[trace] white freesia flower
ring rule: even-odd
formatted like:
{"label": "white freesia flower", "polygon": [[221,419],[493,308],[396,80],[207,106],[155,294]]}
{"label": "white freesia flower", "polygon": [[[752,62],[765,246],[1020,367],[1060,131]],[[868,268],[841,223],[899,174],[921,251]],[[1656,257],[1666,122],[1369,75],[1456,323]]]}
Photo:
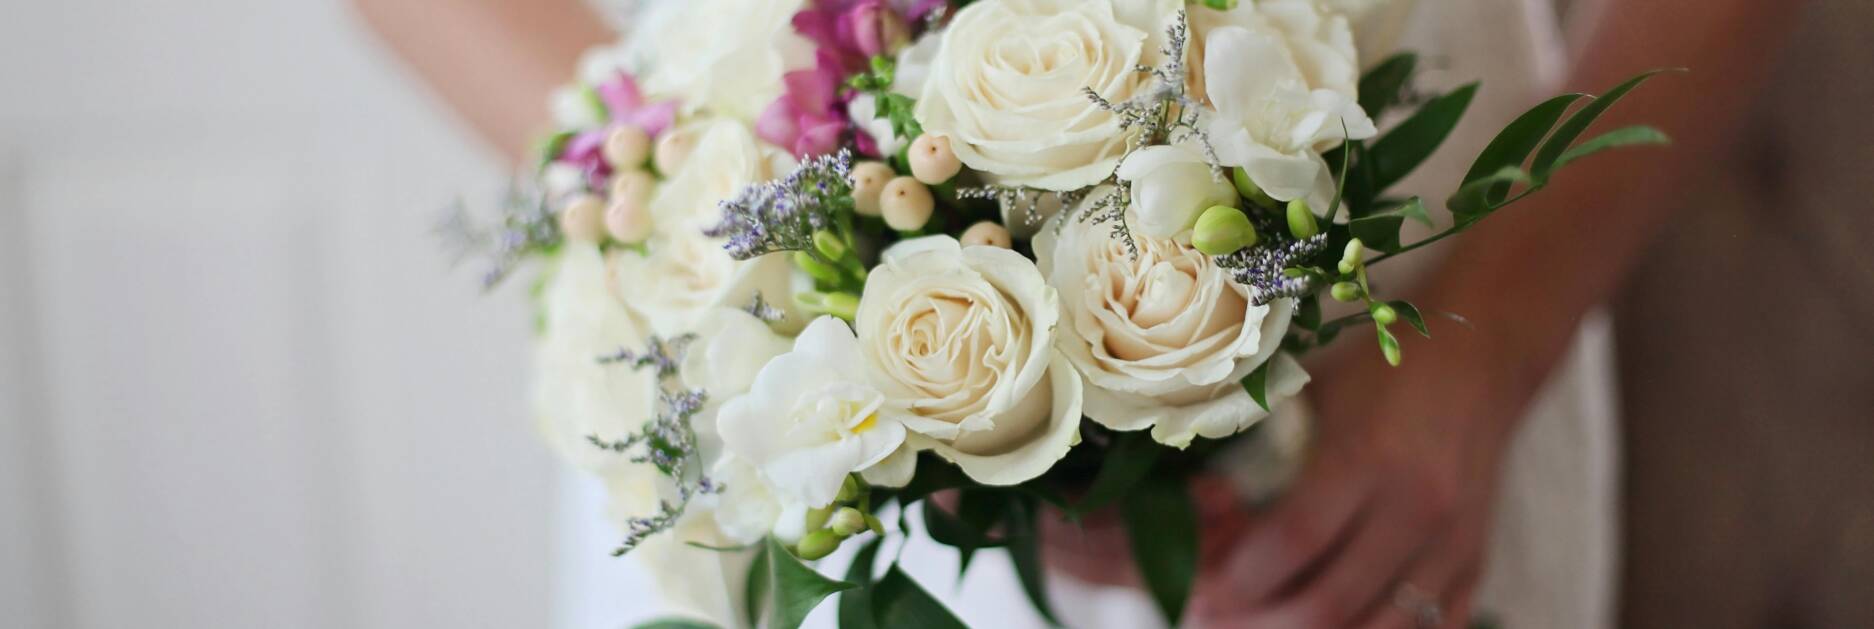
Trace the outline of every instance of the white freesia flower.
{"label": "white freesia flower", "polygon": [[616,440],[633,431],[654,414],[657,384],[653,373],[622,366],[600,364],[598,358],[619,348],[640,348],[647,331],[609,291],[604,262],[596,246],[568,242],[547,282],[541,301],[544,330],[537,344],[533,405],[539,426],[552,448],[578,467],[603,474],[656,474],[588,443],[587,436]]}
{"label": "white freesia flower", "polygon": [[1133,225],[1140,234],[1156,238],[1168,238],[1190,229],[1204,210],[1216,205],[1236,206],[1238,195],[1233,185],[1227,180],[1216,177],[1200,149],[1182,144],[1147,146],[1128,155],[1116,173],[1119,179],[1131,182],[1131,210],[1137,214]]}
{"label": "white freesia flower", "polygon": [[661,3],[644,14],[633,36],[630,57],[641,66],[642,87],[655,98],[675,97],[689,113],[701,110],[752,122],[762,109],[783,93],[783,74],[813,65],[813,45],[794,31],[790,22],[804,0],[681,0]]}
{"label": "white freesia flower", "polygon": [[875,387],[858,342],[846,322],[826,316],[811,323],[797,339],[793,350],[768,362],[760,372],[749,392],[726,403],[718,417],[726,452],[753,465],[782,504],[799,504],[815,508],[831,504],[847,476],[879,463],[905,443],[907,410]]}
{"label": "white freesia flower", "polygon": [[980,0],[958,12],[946,30],[917,105],[916,117],[926,132],[948,137],[961,162],[1006,184],[1060,190],[1083,188],[1107,177],[1123,153],[1129,136],[1119,132],[1114,115],[1093,105],[1083,92],[1089,88],[1115,103],[1132,97],[1147,81],[1135,66],[1155,60],[1157,36],[1182,3],[1172,0]]}
{"label": "white freesia flower", "polygon": [[1174,447],[1187,447],[1195,437],[1219,438],[1240,432],[1266,416],[1239,382],[1264,362],[1274,359],[1266,390],[1270,404],[1298,393],[1309,378],[1289,357],[1276,353],[1289,324],[1293,301],[1282,300],[1266,306],[1252,306],[1248,289],[1232,280],[1228,272],[1182,239],[1135,236],[1138,249],[1136,259],[1106,226],[1070,219],[1043,229],[1034,242],[1039,266],[1061,295],[1066,321],[1057,345],[1087,381],[1085,415],[1117,431],[1152,429],[1153,439]]}
{"label": "white freesia flower", "polygon": [[1201,81],[1194,82],[1194,93],[1209,101],[1217,110],[1207,121],[1209,136],[1224,165],[1244,167],[1252,180],[1277,201],[1304,198],[1319,209],[1333,200],[1332,173],[1319,153],[1347,139],[1367,139],[1378,132],[1357,101],[1358,64],[1351,32],[1344,17],[1324,11],[1314,0],[1264,0],[1224,12],[1196,11],[1193,16],[1194,40],[1193,59],[1202,66]]}
{"label": "white freesia flower", "polygon": [[948,236],[932,236],[899,243],[886,251],[867,281],[855,321],[869,372],[882,381],[889,405],[908,409],[909,446],[867,479],[882,484],[909,477],[912,450],[929,449],[958,464],[972,479],[987,484],[1008,486],[1043,474],[1077,442],[1083,383],[1064,357],[1052,348],[1059,311],[1058,297],[1029,259],[1009,249],[985,246],[964,247]]}
{"label": "white freesia flower", "polygon": [[793,268],[785,256],[773,255],[737,261],[723,249],[723,240],[706,237],[702,231],[720,220],[720,202],[737,194],[745,186],[773,178],[790,160],[759,144],[744,124],[720,119],[690,124],[677,131],[695,139],[691,156],[659,186],[651,202],[654,230],[643,251],[621,248],[610,254],[615,288],[622,301],[645,318],[654,332],[668,337],[691,331],[704,313],[716,308],[745,306],[758,294],[787,315],[780,327],[785,330],[797,330],[803,319],[795,309],[792,296]]}

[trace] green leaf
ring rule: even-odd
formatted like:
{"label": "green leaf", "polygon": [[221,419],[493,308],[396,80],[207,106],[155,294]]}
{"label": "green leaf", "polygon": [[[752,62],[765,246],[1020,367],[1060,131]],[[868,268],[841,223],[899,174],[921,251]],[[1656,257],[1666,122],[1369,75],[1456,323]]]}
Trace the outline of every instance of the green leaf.
{"label": "green leaf", "polygon": [[1360,107],[1371,117],[1377,120],[1387,110],[1401,102],[1404,91],[1415,71],[1418,59],[1414,53],[1401,53],[1388,58],[1366,73],[1359,81],[1358,89]]}
{"label": "green leaf", "polygon": [[1398,315],[1423,336],[1430,339],[1431,335],[1420,310],[1412,303],[1402,300],[1386,302],[1396,311]]}
{"label": "green leaf", "polygon": [[766,551],[771,569],[770,581],[774,597],[768,618],[768,626],[773,629],[796,629],[815,606],[829,595],[856,587],[851,583],[828,579],[800,561],[776,540],[769,538]]}
{"label": "green leaf", "polygon": [[1408,119],[1373,143],[1362,157],[1372,178],[1357,198],[1371,199],[1408,175],[1436,151],[1450,134],[1469,107],[1480,85],[1472,83],[1428,102]]}
{"label": "green leaf", "polygon": [[1024,591],[1036,611],[1052,626],[1059,627],[1060,623],[1051,606],[1046,589],[1046,571],[1041,559],[1041,535],[1037,514],[1037,504],[1031,500],[1016,500],[1010,510],[1007,527],[1009,540],[1008,551]]}
{"label": "green leaf", "polygon": [[1294,323],[1303,329],[1312,331],[1317,330],[1322,321],[1322,313],[1318,296],[1311,295],[1299,299],[1294,318]]}
{"label": "green leaf", "polygon": [[1122,500],[1122,515],[1125,522],[1134,560],[1142,580],[1169,625],[1177,626],[1189,597],[1197,566],[1198,532],[1196,510],[1182,479],[1160,477],[1149,480]]}
{"label": "green leaf", "polygon": [[1572,93],[1555,97],[1527,111],[1504,128],[1479,155],[1463,179],[1466,183],[1488,176],[1507,167],[1520,167],[1550,133],[1567,109],[1587,95]]}
{"label": "green leaf", "polygon": [[1080,502],[1074,506],[1073,512],[1078,515],[1084,515],[1102,508],[1134,489],[1148,474],[1164,449],[1150,437],[1149,431],[1118,433],[1112,445],[1105,455],[1090,487]]}
{"label": "green leaf", "polygon": [[989,537],[987,527],[977,527],[949,513],[933,501],[924,501],[923,514],[928,535],[934,541],[955,548],[959,551],[959,573],[966,569],[976,550],[983,548],[1001,547],[1005,542]]}
{"label": "green leaf", "polygon": [[887,572],[871,589],[872,606],[877,627],[894,629],[968,629],[963,623],[940,602],[933,597],[894,564]]}
{"label": "green leaf", "polygon": [[771,573],[768,547],[764,545],[759,547],[749,568],[745,586],[746,621],[750,627],[757,626],[768,597]]}
{"label": "green leaf", "polygon": [[634,625],[633,629],[720,629],[716,624],[681,618],[662,618]]}
{"label": "green leaf", "polygon": [[872,571],[878,553],[882,546],[883,536],[875,536],[856,553],[844,576],[845,581],[856,584],[854,589],[843,592],[839,595],[838,610],[838,625],[840,629],[872,629],[876,627],[871,603]]}
{"label": "green leaf", "polygon": [[1400,231],[1405,219],[1410,218],[1425,224],[1431,224],[1421,198],[1413,197],[1391,211],[1355,219],[1349,223],[1349,228],[1353,236],[1360,239],[1368,248],[1387,253],[1397,252],[1401,247]]}
{"label": "green leaf", "polygon": [[1475,222],[1503,205],[1503,201],[1493,201],[1489,198],[1496,186],[1501,185],[1533,184],[1530,175],[1519,167],[1511,166],[1503,169],[1494,174],[1466,183],[1448,200],[1447,206],[1459,223],[1453,230],[1460,230]]}
{"label": "green leaf", "polygon": [[1529,171],[1536,181],[1546,181],[1553,172],[1562,156],[1587,130],[1597,119],[1633,90],[1664,70],[1654,70],[1632,78],[1583,107],[1562,123],[1538,151]]}
{"label": "green leaf", "polygon": [[1572,162],[1609,149],[1624,147],[1647,145],[1667,145],[1672,142],[1665,133],[1653,127],[1645,125],[1637,125],[1621,128],[1583,142],[1563,153],[1554,164],[1553,169],[1559,170]]}
{"label": "green leaf", "polygon": [[1270,364],[1274,361],[1265,361],[1243,379],[1242,384],[1254,402],[1265,411],[1271,410],[1267,400],[1267,380]]}

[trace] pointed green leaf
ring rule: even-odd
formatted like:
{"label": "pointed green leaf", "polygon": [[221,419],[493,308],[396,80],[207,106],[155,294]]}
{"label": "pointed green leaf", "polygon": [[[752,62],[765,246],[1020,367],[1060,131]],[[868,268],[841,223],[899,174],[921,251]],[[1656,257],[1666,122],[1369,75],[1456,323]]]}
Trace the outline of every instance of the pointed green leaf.
{"label": "pointed green leaf", "polygon": [[1504,128],[1479,155],[1465,176],[1464,182],[1470,182],[1495,173],[1506,167],[1520,167],[1550,133],[1569,107],[1587,96],[1583,94],[1573,93],[1555,97],[1527,111]]}
{"label": "pointed green leaf", "polygon": [[882,546],[883,536],[875,536],[856,553],[845,574],[845,580],[856,585],[854,589],[844,591],[839,595],[838,610],[838,629],[876,629],[876,625],[871,604],[872,572],[878,552]]}
{"label": "pointed green leaf", "polygon": [[633,629],[720,629],[716,624],[681,618],[663,618],[634,625]]}
{"label": "pointed green leaf", "polygon": [[1150,437],[1149,430],[1117,434],[1111,447],[1105,455],[1089,489],[1080,502],[1074,506],[1073,513],[1084,515],[1100,509],[1132,490],[1147,476],[1164,449]]}
{"label": "pointed green leaf", "polygon": [[978,529],[942,508],[933,501],[926,501],[923,506],[923,513],[927,531],[932,540],[942,544],[960,549],[974,549],[1002,546],[1003,541],[989,537],[987,529]]}
{"label": "pointed green leaf", "polygon": [[1406,322],[1423,336],[1430,339],[1431,335],[1420,310],[1412,303],[1402,300],[1387,302],[1397,313]]}
{"label": "pointed green leaf", "polygon": [[1368,115],[1376,120],[1392,107],[1399,104],[1416,68],[1418,59],[1414,53],[1401,53],[1388,58],[1366,73],[1358,82],[1359,105]]}
{"label": "pointed green leaf", "polygon": [[1318,296],[1311,295],[1299,299],[1294,316],[1294,323],[1303,329],[1313,331],[1318,329],[1322,321],[1322,314]]}
{"label": "pointed green leaf", "polygon": [[1031,500],[1015,500],[1010,511],[1008,521],[1009,553],[1024,591],[1036,611],[1052,626],[1058,627],[1062,625],[1052,609],[1046,590],[1046,571],[1041,558],[1041,535],[1037,511],[1038,504]]}
{"label": "pointed green leaf", "polygon": [[1372,179],[1356,198],[1370,199],[1386,190],[1412,172],[1442,145],[1467,110],[1479,87],[1478,83],[1472,83],[1428,102],[1417,112],[1371,145],[1361,157]]}
{"label": "pointed green leaf", "polygon": [[1454,229],[1462,229],[1482,218],[1503,205],[1503,201],[1491,201],[1490,196],[1494,188],[1499,185],[1534,184],[1528,174],[1519,167],[1510,166],[1503,169],[1494,174],[1466,183],[1447,201],[1447,206],[1459,223]]}
{"label": "pointed green leaf", "polygon": [[1394,209],[1387,212],[1355,219],[1348,224],[1353,237],[1358,238],[1370,249],[1387,253],[1397,252],[1401,247],[1400,231],[1405,219],[1409,218],[1429,224],[1429,217],[1420,198],[1413,197]]}
{"label": "pointed green leaf", "polygon": [[894,629],[968,629],[957,617],[894,564],[887,572],[871,589],[872,605],[876,627]]}
{"label": "pointed green leaf", "polygon": [[1561,124],[1538,151],[1529,171],[1536,181],[1547,181],[1561,157],[1587,130],[1595,121],[1629,93],[1664,70],[1655,70],[1634,77],[1583,107]]}
{"label": "pointed green leaf", "polygon": [[1583,142],[1563,153],[1554,164],[1553,169],[1558,171],[1572,162],[1609,149],[1645,145],[1667,145],[1672,142],[1667,135],[1656,128],[1645,125],[1638,125],[1621,128]]}
{"label": "pointed green leaf", "polygon": [[771,573],[769,565],[769,552],[767,544],[758,547],[754,560],[750,566],[745,585],[745,619],[750,627],[757,626],[768,597]]}
{"label": "pointed green leaf", "polygon": [[768,618],[768,626],[772,629],[796,629],[816,605],[830,595],[856,586],[852,583],[830,580],[804,564],[776,540],[768,538],[767,553],[770,566],[770,584],[773,594],[773,601]]}
{"label": "pointed green leaf", "polygon": [[1195,507],[1182,479],[1161,477],[1149,480],[1123,499],[1122,512],[1135,564],[1143,582],[1169,625],[1177,626],[1189,597],[1197,565],[1197,541],[1199,534]]}
{"label": "pointed green leaf", "polygon": [[1243,379],[1242,384],[1255,403],[1265,411],[1271,410],[1267,400],[1267,378],[1272,360],[1268,360],[1259,366]]}

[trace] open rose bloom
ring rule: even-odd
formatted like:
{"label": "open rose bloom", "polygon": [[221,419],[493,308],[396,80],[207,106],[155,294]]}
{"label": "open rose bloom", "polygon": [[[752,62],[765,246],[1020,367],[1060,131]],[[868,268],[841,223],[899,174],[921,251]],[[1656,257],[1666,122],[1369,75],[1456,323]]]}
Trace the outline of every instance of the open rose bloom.
{"label": "open rose bloom", "polygon": [[[1377,294],[1366,267],[1417,247],[1400,239],[1401,224],[1447,208],[1451,235],[1547,184],[1554,169],[1595,151],[1652,138],[1634,132],[1597,140],[1583,132],[1628,87],[1586,109],[1536,109],[1498,136],[1450,199],[1417,199],[1388,190],[1436,149],[1464,113],[1475,86],[1435,95],[1412,89],[1415,56],[1388,48],[1404,5],[1383,0],[687,0],[655,3],[620,43],[593,52],[554,103],[559,132],[545,142],[536,176],[494,224],[460,230],[490,252],[494,282],[529,260],[540,260],[535,413],[553,450],[609,488],[623,553],[647,561],[673,616],[704,625],[793,627],[828,594],[842,589],[841,624],[894,626],[904,609],[955,622],[880,546],[918,530],[965,551],[1008,547],[1040,614],[1053,617],[1035,544],[1040,523],[1116,508],[1133,538],[1155,540],[1151,553],[1133,553],[1158,606],[1175,624],[1190,577],[1164,568],[1193,565],[1199,523],[1152,513],[1189,509],[1190,480],[1269,492],[1307,451],[1304,354],[1338,339],[1356,339],[1399,364],[1402,336],[1425,331],[1418,308]],[[838,580],[818,574],[812,563],[845,545],[863,561]]]}

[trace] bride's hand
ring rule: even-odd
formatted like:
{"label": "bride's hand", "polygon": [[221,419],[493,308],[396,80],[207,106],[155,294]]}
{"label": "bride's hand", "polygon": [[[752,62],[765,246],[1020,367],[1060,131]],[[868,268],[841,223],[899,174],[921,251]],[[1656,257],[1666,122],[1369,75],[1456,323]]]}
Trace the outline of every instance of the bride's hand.
{"label": "bride's hand", "polygon": [[1455,337],[1474,336],[1454,329],[1434,342],[1413,344],[1406,367],[1388,368],[1370,345],[1351,343],[1318,374],[1311,390],[1318,413],[1315,446],[1293,488],[1267,511],[1252,515],[1246,529],[1228,547],[1217,571],[1200,576],[1191,615],[1199,625],[1222,627],[1362,627],[1406,629],[1465,626],[1482,564],[1500,459],[1511,423],[1492,415],[1506,375],[1468,367],[1474,356]]}

